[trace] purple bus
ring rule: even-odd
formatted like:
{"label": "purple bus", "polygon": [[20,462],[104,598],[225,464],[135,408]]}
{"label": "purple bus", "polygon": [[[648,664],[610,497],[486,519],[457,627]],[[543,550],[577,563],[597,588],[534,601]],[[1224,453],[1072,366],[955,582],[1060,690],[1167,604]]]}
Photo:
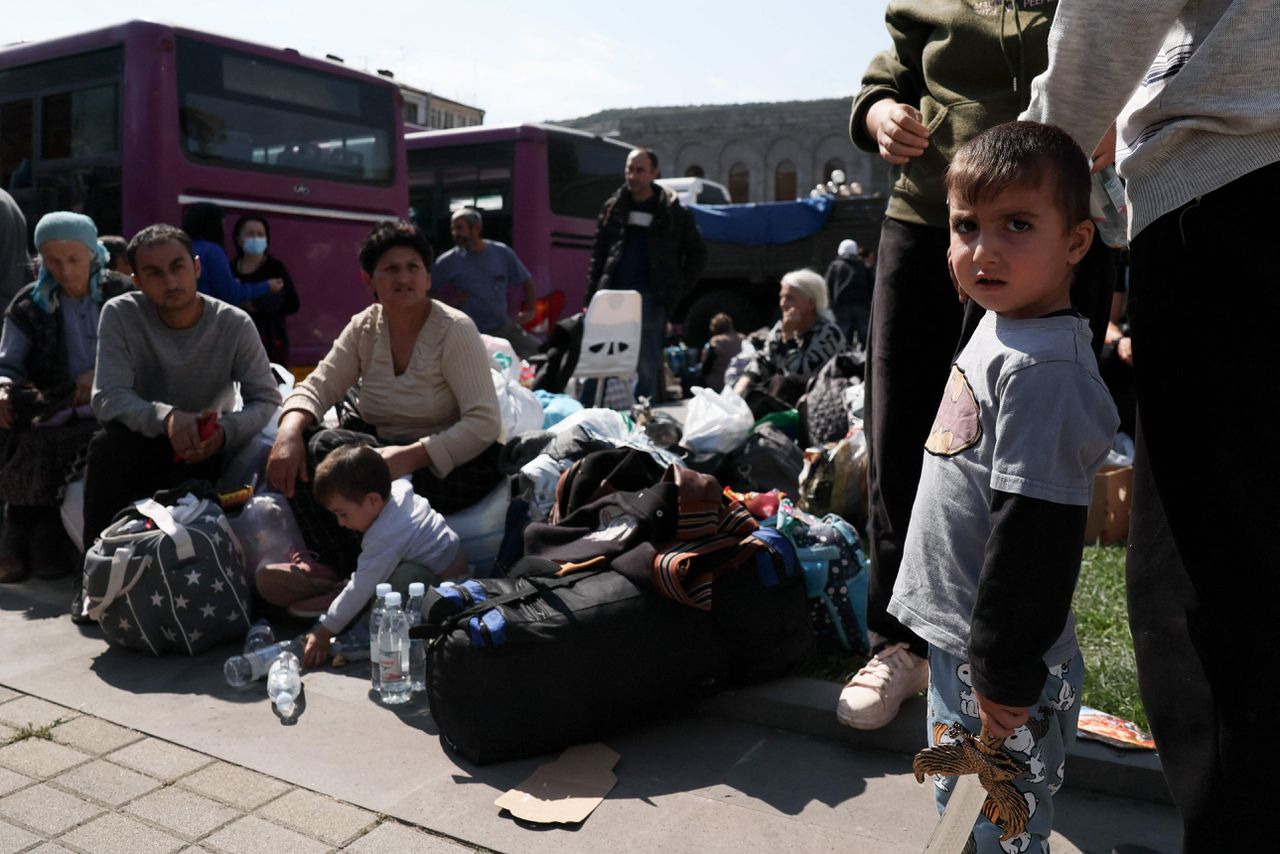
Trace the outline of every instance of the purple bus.
{"label": "purple bus", "polygon": [[[288,266],[299,292],[301,311],[288,319],[292,359],[299,366],[316,364],[352,315],[370,303],[359,276],[357,249],[374,222],[405,215],[407,194],[400,93],[394,83],[332,62],[303,57],[295,50],[270,48],[168,25],[137,21],[68,37],[0,48],[0,182],[20,204],[31,229],[43,213],[64,208],[92,215],[102,233],[129,235],[156,221],[179,223],[184,205],[212,201],[226,209],[228,228],[243,213],[261,213],[270,221],[273,253]],[[224,246],[233,254],[229,233]]]}
{"label": "purple bus", "polygon": [[[629,144],[576,130],[543,124],[526,124],[410,133],[406,138],[410,218],[430,236],[438,254],[452,246],[448,228],[452,212],[470,205],[482,211],[485,237],[509,244],[530,271],[539,289],[537,315],[527,328],[537,334],[546,334],[562,312],[572,313],[582,307],[596,218],[609,195],[622,185]],[[513,291],[508,313],[514,317],[520,295]]]}

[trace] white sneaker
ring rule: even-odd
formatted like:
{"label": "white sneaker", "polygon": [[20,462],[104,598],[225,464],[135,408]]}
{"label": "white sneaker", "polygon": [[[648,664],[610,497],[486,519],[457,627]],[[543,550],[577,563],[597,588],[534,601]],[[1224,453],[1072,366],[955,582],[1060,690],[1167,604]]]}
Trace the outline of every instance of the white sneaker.
{"label": "white sneaker", "polygon": [[929,672],[928,661],[910,652],[908,644],[900,643],[885,647],[865,665],[849,682],[841,693],[836,712],[838,720],[844,725],[863,730],[879,729],[892,721],[904,700],[927,689]]}

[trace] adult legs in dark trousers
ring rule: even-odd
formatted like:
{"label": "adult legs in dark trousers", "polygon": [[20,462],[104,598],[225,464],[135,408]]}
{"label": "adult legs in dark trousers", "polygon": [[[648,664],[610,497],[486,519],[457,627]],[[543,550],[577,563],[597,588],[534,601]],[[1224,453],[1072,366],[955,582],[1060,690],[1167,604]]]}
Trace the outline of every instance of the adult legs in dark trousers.
{"label": "adult legs in dark trousers", "polygon": [[1280,193],[1279,162],[1256,171],[1166,214],[1132,240],[1130,308],[1138,411],[1134,495],[1127,571],[1129,612],[1137,659],[1140,688],[1169,786],[1184,823],[1185,853],[1268,849],[1274,833],[1265,817],[1273,801],[1267,782],[1275,772],[1270,748],[1275,719],[1272,696],[1280,671],[1274,651],[1280,603],[1280,555],[1274,538],[1280,446],[1275,440],[1276,365],[1280,363],[1280,301],[1271,246],[1280,224],[1275,208],[1253,206]]}
{"label": "adult legs in dark trousers", "polygon": [[961,329],[963,311],[946,266],[948,230],[886,219],[882,227],[870,320],[865,424],[869,448],[869,520],[871,569],[868,581],[867,627],[882,639],[875,656],[842,693],[837,715],[847,725],[870,730],[885,725],[894,717],[902,700],[927,686],[926,643],[886,612],[898,571],[922,465],[923,447],[936,414]]}
{"label": "adult legs in dark trousers", "polygon": [[84,546],[87,551],[116,513],[134,501],[149,497],[158,490],[178,485],[184,481],[198,479],[216,482],[220,473],[223,456],[220,452],[196,464],[175,461],[173,448],[167,436],[147,437],[133,431],[118,422],[108,422],[90,441],[87,460],[84,501]]}
{"label": "adult legs in dark trousers", "polygon": [[[167,436],[146,437],[117,422],[108,422],[90,441],[88,448],[84,498],[84,548],[86,552],[119,511],[134,501],[149,497],[159,490],[178,485],[188,480],[201,479],[216,483],[224,455],[220,452],[197,464],[175,461],[173,448]],[[82,621],[81,597],[78,592],[72,606],[72,620]]]}

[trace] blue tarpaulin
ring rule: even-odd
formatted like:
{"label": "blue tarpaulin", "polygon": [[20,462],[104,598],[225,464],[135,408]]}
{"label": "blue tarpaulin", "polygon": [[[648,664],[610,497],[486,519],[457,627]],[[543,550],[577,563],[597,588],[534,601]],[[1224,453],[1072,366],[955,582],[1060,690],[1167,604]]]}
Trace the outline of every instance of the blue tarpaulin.
{"label": "blue tarpaulin", "polygon": [[705,240],[744,245],[765,245],[785,243],[805,238],[821,230],[827,224],[833,205],[833,199],[830,195],[787,202],[761,203],[727,205],[688,205]]}

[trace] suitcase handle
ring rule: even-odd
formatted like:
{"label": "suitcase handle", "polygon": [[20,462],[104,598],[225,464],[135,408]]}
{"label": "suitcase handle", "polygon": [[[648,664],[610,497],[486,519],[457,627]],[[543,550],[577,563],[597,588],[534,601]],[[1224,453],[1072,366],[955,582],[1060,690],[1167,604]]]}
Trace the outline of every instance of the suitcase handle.
{"label": "suitcase handle", "polygon": [[[478,601],[474,604],[448,616],[438,626],[425,623],[410,629],[410,638],[425,638],[432,639],[445,635],[460,623],[464,623],[472,617],[496,607],[516,603],[539,596],[549,590],[571,586],[587,578],[612,570],[608,568],[594,571],[576,573],[563,577],[523,576],[531,585],[529,589],[511,592],[497,597]],[[534,579],[548,579],[540,583]]]}
{"label": "suitcase handle", "polygon": [[138,500],[135,505],[140,513],[155,522],[157,528],[165,534],[174,544],[177,559],[181,562],[191,560],[195,555],[195,550],[190,536],[185,527],[177,522],[168,508],[153,499]]}
{"label": "suitcase handle", "polygon": [[101,600],[87,611],[87,615],[95,621],[99,620],[106,609],[119,597],[127,594],[138,582],[147,570],[150,558],[145,558],[139,563],[138,570],[126,587],[124,583],[124,576],[128,565],[134,554],[133,544],[118,548],[113,553],[107,588]]}

